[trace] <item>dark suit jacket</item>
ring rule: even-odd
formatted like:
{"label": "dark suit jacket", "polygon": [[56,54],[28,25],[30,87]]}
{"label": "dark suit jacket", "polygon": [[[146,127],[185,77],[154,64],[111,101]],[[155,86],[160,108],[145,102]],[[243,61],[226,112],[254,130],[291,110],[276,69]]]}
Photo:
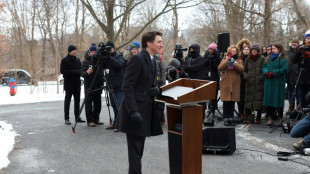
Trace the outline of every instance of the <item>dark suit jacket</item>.
{"label": "dark suit jacket", "polygon": [[[120,131],[131,134],[139,136],[153,136],[163,134],[162,129],[160,123],[160,119],[161,118],[157,117],[155,105],[154,98],[149,96],[148,92],[154,83],[156,71],[155,64],[153,65],[149,54],[144,48],[141,52],[135,55],[128,61],[126,69],[125,76],[123,84],[123,90],[124,96],[120,108],[118,117],[119,117],[118,123]],[[139,111],[143,118],[142,124],[138,125],[132,122],[130,117],[130,113],[134,111]]]}

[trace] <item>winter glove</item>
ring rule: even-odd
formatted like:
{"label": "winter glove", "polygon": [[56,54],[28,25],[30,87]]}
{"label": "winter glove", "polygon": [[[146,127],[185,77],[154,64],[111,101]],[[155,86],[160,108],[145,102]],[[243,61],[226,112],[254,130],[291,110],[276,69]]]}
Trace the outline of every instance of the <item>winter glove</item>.
{"label": "winter glove", "polygon": [[274,77],[274,73],[273,72],[269,72],[270,76],[270,78],[273,78]]}
{"label": "winter glove", "polygon": [[267,72],[265,74],[267,78],[270,78],[270,74],[271,73]]}
{"label": "winter glove", "polygon": [[309,58],[310,58],[310,52],[309,51],[305,51],[304,55],[304,59]]}
{"label": "winter glove", "polygon": [[135,124],[140,124],[144,121],[143,120],[141,113],[139,111],[135,111],[130,114],[130,115],[132,122],[137,123]]}

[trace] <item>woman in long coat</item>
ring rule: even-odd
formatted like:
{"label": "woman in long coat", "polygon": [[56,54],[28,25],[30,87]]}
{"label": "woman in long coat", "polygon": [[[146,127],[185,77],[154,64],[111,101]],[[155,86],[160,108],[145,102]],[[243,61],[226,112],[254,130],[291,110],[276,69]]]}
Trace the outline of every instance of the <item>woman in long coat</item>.
{"label": "woman in long coat", "polygon": [[228,48],[227,52],[229,52],[227,54],[231,53],[232,55],[231,57],[227,55],[222,60],[218,68],[219,71],[221,71],[220,90],[220,95],[221,101],[223,101],[224,123],[225,126],[230,126],[230,125],[234,126],[233,118],[234,114],[234,110],[235,102],[241,101],[240,100],[240,75],[243,71],[243,63],[242,59],[238,57],[238,55],[239,51],[235,45],[233,45]]}
{"label": "woman in long coat", "polygon": [[[279,123],[282,122],[284,104],[285,96],[285,92],[286,72],[288,68],[288,60],[284,49],[281,44],[272,45],[272,52],[268,58],[265,61],[262,68],[262,72],[265,76],[264,85],[264,94],[263,105],[267,107],[267,113],[268,117],[267,125],[271,125],[273,119],[278,119]],[[275,110],[277,110],[278,116],[275,115]]]}
{"label": "woman in long coat", "polygon": [[255,43],[251,46],[250,51],[250,55],[246,58],[244,68],[243,77],[244,75],[245,85],[245,114],[246,120],[245,118],[245,123],[252,123],[252,120],[248,120],[250,113],[256,110],[257,112],[256,123],[259,124],[261,123],[261,118],[263,101],[264,89],[264,76],[262,72],[262,66],[265,60],[264,56],[260,54],[260,49],[258,44]]}

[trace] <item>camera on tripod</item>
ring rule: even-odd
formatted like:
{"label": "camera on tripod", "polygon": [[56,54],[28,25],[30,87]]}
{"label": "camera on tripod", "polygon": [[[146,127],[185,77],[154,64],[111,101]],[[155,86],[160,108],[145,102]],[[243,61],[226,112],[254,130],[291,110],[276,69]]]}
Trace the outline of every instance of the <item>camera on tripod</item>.
{"label": "camera on tripod", "polygon": [[105,42],[100,42],[98,45],[97,52],[95,56],[96,57],[98,62],[102,63],[108,59],[110,58],[110,56],[111,46],[107,46],[103,43]]}
{"label": "camera on tripod", "polygon": [[181,43],[176,43],[175,51],[174,54],[174,58],[178,59],[181,63],[181,59],[183,58],[183,51],[187,51],[187,48],[182,48],[182,47]]}

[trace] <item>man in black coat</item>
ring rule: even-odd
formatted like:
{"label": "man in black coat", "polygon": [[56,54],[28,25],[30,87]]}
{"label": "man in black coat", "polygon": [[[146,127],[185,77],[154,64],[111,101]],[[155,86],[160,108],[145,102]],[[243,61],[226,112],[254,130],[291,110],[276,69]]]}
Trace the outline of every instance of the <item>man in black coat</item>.
{"label": "man in black coat", "polygon": [[82,63],[82,67],[81,74],[84,79],[85,102],[85,112],[87,121],[87,125],[91,127],[96,127],[96,125],[104,125],[102,124],[104,123],[99,120],[99,116],[101,111],[101,95],[103,90],[102,85],[103,87],[103,73],[102,69],[100,69],[98,65],[93,62],[93,56],[95,55],[96,51],[96,45],[92,44],[88,51],[85,53],[84,60]]}
{"label": "man in black coat", "polygon": [[108,41],[105,46],[109,46],[111,47],[110,52],[110,56],[105,63],[106,69],[106,83],[109,90],[109,94],[111,105],[113,109],[114,113],[114,119],[113,124],[107,127],[106,129],[114,129],[114,132],[118,132],[118,128],[116,127],[118,118],[117,119],[119,107],[123,98],[123,94],[122,87],[124,78],[125,70],[125,60],[121,54],[116,52],[115,49],[114,43],[112,41]]}
{"label": "man in black coat", "polygon": [[301,90],[301,94],[302,98],[301,102],[302,108],[306,108],[310,103],[307,103],[305,99],[306,94],[310,91],[310,75],[309,77],[310,71],[310,28],[305,34],[304,39],[304,43],[296,48],[297,50],[292,59],[293,63],[299,63],[299,69],[302,68],[303,70],[301,73],[299,81],[299,83]]}
{"label": "man in black coat", "polygon": [[204,60],[202,56],[200,54],[200,46],[197,44],[193,44],[189,46],[189,50],[188,57],[185,61],[184,66],[183,68],[190,78],[197,79],[203,79],[203,76],[202,71],[204,67]]}
{"label": "man in black coat", "polygon": [[160,119],[156,113],[154,97],[149,95],[150,88],[154,87],[155,82],[156,70],[154,56],[156,53],[160,53],[160,50],[163,46],[161,37],[162,33],[156,31],[144,33],[142,37],[142,51],[134,56],[129,60],[126,68],[126,72],[123,85],[124,98],[119,111],[119,127],[120,131],[126,133],[128,150],[129,168],[129,174],[142,174],[141,170],[142,166],[141,161],[143,154],[145,138],[148,136],[154,136],[163,134],[163,132],[160,123]]}
{"label": "man in black coat", "polygon": [[81,85],[80,76],[81,64],[80,59],[76,57],[76,47],[72,45],[68,46],[68,55],[62,59],[60,66],[60,71],[62,75],[63,73],[64,83],[64,89],[66,93],[65,96],[64,110],[65,124],[70,125],[71,123],[69,120],[69,112],[72,95],[74,96],[74,111],[76,122],[85,122],[79,116],[80,96]]}

